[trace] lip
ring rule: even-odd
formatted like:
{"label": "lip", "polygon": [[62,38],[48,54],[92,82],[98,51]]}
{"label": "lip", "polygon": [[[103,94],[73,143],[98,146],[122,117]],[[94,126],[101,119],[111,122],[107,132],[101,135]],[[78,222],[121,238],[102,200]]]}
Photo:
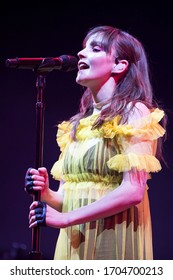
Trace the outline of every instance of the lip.
{"label": "lip", "polygon": [[84,70],[89,68],[88,64],[83,61],[79,61],[78,64],[78,70]]}

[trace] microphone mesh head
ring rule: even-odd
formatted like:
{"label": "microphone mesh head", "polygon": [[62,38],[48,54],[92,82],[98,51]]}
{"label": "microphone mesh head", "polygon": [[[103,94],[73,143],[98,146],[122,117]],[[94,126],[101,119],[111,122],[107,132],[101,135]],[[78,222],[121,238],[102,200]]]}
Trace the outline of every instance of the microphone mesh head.
{"label": "microphone mesh head", "polygon": [[67,72],[67,71],[71,71],[77,68],[78,63],[78,59],[76,57],[68,55],[62,55],[59,57],[62,61],[62,66],[61,70]]}

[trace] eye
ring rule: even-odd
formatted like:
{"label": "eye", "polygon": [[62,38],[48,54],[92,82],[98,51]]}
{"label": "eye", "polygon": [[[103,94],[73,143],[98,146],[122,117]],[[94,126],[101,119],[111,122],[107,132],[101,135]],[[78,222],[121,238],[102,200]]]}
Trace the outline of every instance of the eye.
{"label": "eye", "polygon": [[93,48],[93,52],[98,52],[102,51],[102,48],[98,46],[94,46]]}
{"label": "eye", "polygon": [[100,50],[100,49],[96,47],[94,48],[93,49],[94,52],[99,52]]}

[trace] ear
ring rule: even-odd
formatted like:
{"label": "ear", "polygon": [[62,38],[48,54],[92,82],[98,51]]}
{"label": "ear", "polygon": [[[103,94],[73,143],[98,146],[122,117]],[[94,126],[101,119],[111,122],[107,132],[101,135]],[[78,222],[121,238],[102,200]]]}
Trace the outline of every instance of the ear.
{"label": "ear", "polygon": [[114,74],[122,73],[127,70],[129,64],[127,60],[121,60],[117,63],[119,64],[114,64],[112,71],[113,75]]}

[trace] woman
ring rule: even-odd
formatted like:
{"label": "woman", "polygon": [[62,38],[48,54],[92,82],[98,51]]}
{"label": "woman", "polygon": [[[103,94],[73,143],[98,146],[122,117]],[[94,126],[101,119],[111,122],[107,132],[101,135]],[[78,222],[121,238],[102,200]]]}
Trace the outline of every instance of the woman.
{"label": "woman", "polygon": [[82,86],[84,90],[78,114],[58,125],[57,142],[61,151],[59,159],[53,166],[51,172],[54,179],[61,181],[57,192],[50,189],[48,173],[45,167],[37,169],[29,168],[26,174],[25,188],[27,192],[41,191],[41,202],[34,201],[30,206],[29,221],[30,228],[45,224],[50,227],[61,228],[55,251],[55,259],[88,260],[110,259],[114,260],[133,259],[143,260],[148,259],[153,259],[152,236],[152,230],[147,181],[150,177],[150,172],[157,172],[161,170],[160,162],[162,158],[161,147],[165,133],[165,114],[154,99],[151,86],[146,55],[143,47],[139,41],[128,33],[110,26],[97,26],[89,30],[84,40],[82,49],[78,54],[79,61],[76,82]]}

